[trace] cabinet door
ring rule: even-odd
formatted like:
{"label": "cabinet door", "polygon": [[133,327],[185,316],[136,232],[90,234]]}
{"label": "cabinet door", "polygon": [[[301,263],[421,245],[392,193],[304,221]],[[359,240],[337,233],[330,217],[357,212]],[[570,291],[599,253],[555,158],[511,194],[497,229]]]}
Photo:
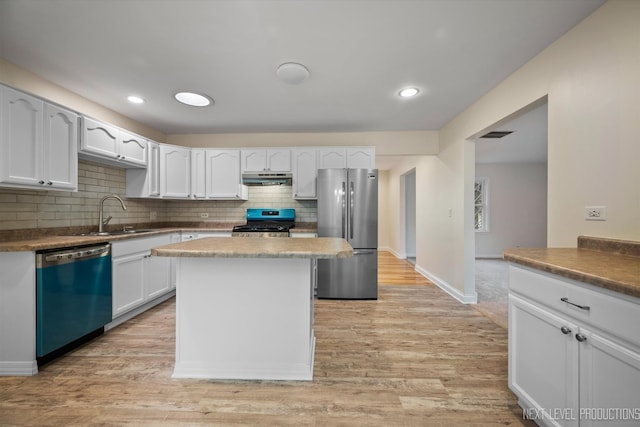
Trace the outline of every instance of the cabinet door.
{"label": "cabinet door", "polygon": [[40,187],[46,184],[42,172],[43,153],[42,148],[43,113],[44,103],[38,99],[6,87],[0,87],[2,94],[0,138],[0,182],[10,184],[34,186]]}
{"label": "cabinet door", "polygon": [[346,155],[346,149],[338,147],[332,147],[330,148],[320,148],[318,151],[318,169],[337,168],[347,168]]}
{"label": "cabinet door", "polygon": [[271,149],[266,151],[267,163],[267,170],[273,172],[291,172],[291,149]]}
{"label": "cabinet door", "polygon": [[239,187],[241,178],[240,173],[240,150],[206,150],[207,168],[207,179],[206,192],[208,198],[227,198],[235,199],[239,198]]}
{"label": "cabinet door", "polygon": [[43,150],[43,175],[48,186],[57,189],[76,191],[78,175],[77,168],[78,115],[71,112],[50,104],[45,104]]}
{"label": "cabinet door", "polygon": [[526,415],[539,421],[543,418],[552,425],[565,426],[577,426],[578,408],[578,346],[574,336],[578,329],[576,325],[510,294],[509,299],[508,358],[509,367],[508,376],[509,386],[519,398]]}
{"label": "cabinet door", "polygon": [[81,143],[80,147],[82,151],[99,155],[116,160],[118,155],[118,134],[119,130],[115,127],[106,124],[87,117],[83,117],[82,122],[82,130]]}
{"label": "cabinet door", "polygon": [[112,270],[113,310],[113,318],[114,318],[142,304],[145,299],[144,283],[145,279],[145,253],[138,253],[116,258],[113,258],[112,262],[113,272]]}
{"label": "cabinet door", "polygon": [[[585,340],[578,343],[580,351],[580,406],[584,412],[580,424],[582,426],[590,426],[601,425],[597,418],[602,419],[603,414],[589,411],[595,411],[599,408],[640,408],[640,354],[591,331],[586,328],[580,328],[580,334]],[[605,425],[638,425],[638,420],[632,418],[625,421],[622,416],[613,416],[613,420]],[[611,414],[605,412],[604,415],[612,416]]]}
{"label": "cabinet door", "polygon": [[147,140],[139,136],[120,130],[119,134],[120,138],[118,145],[118,153],[117,158],[122,161],[139,165],[144,167],[147,166]]}
{"label": "cabinet door", "polygon": [[241,168],[242,172],[253,171],[267,171],[267,157],[266,150],[262,149],[257,150],[242,150],[241,155]]}
{"label": "cabinet door", "polygon": [[190,168],[191,162],[190,149],[166,145],[160,145],[161,163],[160,173],[161,181],[161,197],[184,198],[190,198]]}
{"label": "cabinet door", "polygon": [[292,187],[293,198],[298,199],[315,199],[317,196],[316,190],[317,176],[317,154],[316,149],[295,149],[292,151],[293,165],[293,178]]}
{"label": "cabinet door", "polygon": [[347,168],[358,168],[371,169],[375,168],[375,159],[374,150],[369,147],[351,147],[346,149],[346,158]]}
{"label": "cabinet door", "polygon": [[171,287],[171,258],[163,257],[159,257],[147,255],[145,259],[146,265],[146,290],[145,294],[147,299],[152,299],[166,293]]}
{"label": "cabinet door", "polygon": [[205,171],[206,165],[206,150],[202,149],[191,149],[191,194],[193,198],[198,199],[198,198],[203,199],[206,197],[206,175]]}

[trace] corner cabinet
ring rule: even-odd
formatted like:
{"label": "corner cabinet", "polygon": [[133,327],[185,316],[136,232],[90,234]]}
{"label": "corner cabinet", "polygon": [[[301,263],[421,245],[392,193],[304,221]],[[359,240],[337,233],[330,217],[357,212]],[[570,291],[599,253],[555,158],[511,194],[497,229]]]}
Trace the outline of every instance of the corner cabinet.
{"label": "corner cabinet", "polygon": [[603,425],[603,419],[610,425],[612,410],[624,409],[632,411],[625,420],[622,414],[615,418],[615,425],[637,425],[640,418],[640,332],[637,327],[640,322],[640,299],[610,292],[585,284],[524,267],[511,265],[509,269],[509,387],[517,396],[526,416],[542,425],[563,426],[588,426]]}
{"label": "corner cabinet", "polygon": [[147,169],[133,168],[126,169],[126,196],[129,198],[160,198],[160,144],[153,141],[148,141],[147,148],[148,150]]}
{"label": "corner cabinet", "polygon": [[147,166],[147,140],[139,136],[109,124],[87,117],[82,118],[80,149],[78,154],[83,158],[121,167],[141,167],[143,168]]}
{"label": "corner cabinet", "polygon": [[0,186],[36,189],[72,191],[77,191],[77,159],[78,117],[75,113],[8,87],[0,86]]}

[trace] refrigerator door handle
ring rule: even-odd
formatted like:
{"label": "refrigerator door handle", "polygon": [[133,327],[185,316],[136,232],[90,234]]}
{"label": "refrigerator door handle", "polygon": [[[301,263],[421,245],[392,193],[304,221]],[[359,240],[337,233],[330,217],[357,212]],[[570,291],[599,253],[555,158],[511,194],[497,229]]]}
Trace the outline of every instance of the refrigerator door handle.
{"label": "refrigerator door handle", "polygon": [[342,190],[341,194],[342,202],[342,216],[341,220],[342,224],[342,238],[346,238],[346,182],[342,182]]}
{"label": "refrigerator door handle", "polygon": [[353,239],[354,235],[354,193],[355,195],[354,188],[354,183],[350,181],[350,194],[349,223],[349,227],[350,239]]}

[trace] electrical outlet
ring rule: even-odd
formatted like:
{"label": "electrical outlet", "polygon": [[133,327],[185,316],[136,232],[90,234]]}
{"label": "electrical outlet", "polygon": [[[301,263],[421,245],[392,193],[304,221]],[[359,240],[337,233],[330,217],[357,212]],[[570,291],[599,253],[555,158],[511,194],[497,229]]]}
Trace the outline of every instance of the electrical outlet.
{"label": "electrical outlet", "polygon": [[201,212],[200,217],[204,219],[204,218],[208,218],[209,216],[209,214],[207,213],[202,213]]}
{"label": "electrical outlet", "polygon": [[150,220],[158,219],[157,218],[157,212],[153,211],[151,211],[150,214]]}
{"label": "electrical outlet", "polygon": [[598,221],[606,221],[606,206],[589,206],[585,208],[584,214],[585,216],[585,220]]}

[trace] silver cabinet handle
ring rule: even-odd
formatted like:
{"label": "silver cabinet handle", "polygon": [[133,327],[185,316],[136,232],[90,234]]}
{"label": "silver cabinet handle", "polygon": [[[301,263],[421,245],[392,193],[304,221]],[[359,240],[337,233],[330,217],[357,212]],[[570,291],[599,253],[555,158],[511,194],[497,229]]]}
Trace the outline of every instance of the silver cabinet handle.
{"label": "silver cabinet handle", "polygon": [[578,332],[575,336],[575,337],[579,342],[583,342],[587,340],[587,337],[579,333]]}
{"label": "silver cabinet handle", "polygon": [[562,326],[560,329],[563,334],[567,335],[571,333],[572,332],[571,329],[565,326]]}
{"label": "silver cabinet handle", "polygon": [[568,298],[564,297],[560,299],[563,302],[584,310],[590,310],[590,306],[576,304],[569,301]]}

